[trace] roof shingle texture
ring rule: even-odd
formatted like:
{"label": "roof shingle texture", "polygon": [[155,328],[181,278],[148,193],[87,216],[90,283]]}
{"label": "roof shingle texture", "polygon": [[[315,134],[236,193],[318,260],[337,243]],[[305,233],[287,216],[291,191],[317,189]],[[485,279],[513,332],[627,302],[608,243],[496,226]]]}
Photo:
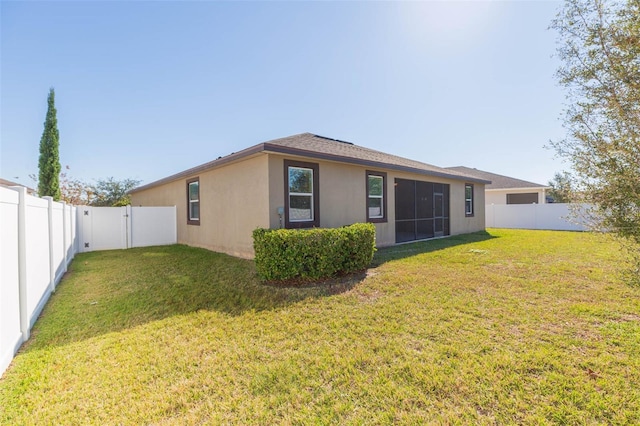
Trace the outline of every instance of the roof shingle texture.
{"label": "roof shingle texture", "polygon": [[316,135],[311,133],[300,134],[265,142],[265,150],[269,151],[271,147],[276,146],[299,150],[308,151],[310,155],[324,154],[330,156],[339,157],[344,160],[361,160],[365,162],[376,163],[380,163],[380,165],[388,165],[414,169],[457,178],[466,177],[463,174],[440,167],[417,161],[393,155],[356,145],[351,143]]}
{"label": "roof shingle texture", "polygon": [[261,143],[246,149],[178,173],[168,177],[137,188],[130,192],[135,192],[196,174],[259,152],[270,152],[291,155],[297,155],[311,158],[329,160],[380,168],[393,169],[460,180],[469,180],[480,183],[489,183],[485,179],[467,175],[451,170],[366,148],[354,144],[309,133],[303,133]]}
{"label": "roof shingle texture", "polygon": [[506,189],[529,188],[546,188],[547,186],[519,179],[497,174],[463,166],[459,166],[455,167],[449,167],[446,169],[455,171],[470,176],[492,181],[493,182],[485,187],[487,189]]}

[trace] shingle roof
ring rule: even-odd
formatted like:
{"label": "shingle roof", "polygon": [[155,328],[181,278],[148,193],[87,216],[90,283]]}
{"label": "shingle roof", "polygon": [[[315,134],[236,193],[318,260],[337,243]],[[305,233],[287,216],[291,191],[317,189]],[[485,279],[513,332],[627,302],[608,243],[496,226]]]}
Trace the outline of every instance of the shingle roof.
{"label": "shingle roof", "polygon": [[460,173],[474,177],[491,181],[491,183],[484,188],[488,190],[493,189],[506,189],[529,188],[547,188],[548,186],[543,185],[519,179],[497,174],[463,166],[458,166],[456,167],[448,167],[447,169],[459,172]]}
{"label": "shingle roof", "polygon": [[[351,143],[309,133],[300,134],[265,142],[265,151],[304,155],[314,158],[340,161],[355,164],[388,168],[456,179],[460,180],[468,177],[456,172],[425,163],[393,155],[356,145]],[[474,177],[474,180],[484,183],[484,179]]]}
{"label": "shingle roof", "polygon": [[130,192],[135,192],[199,173],[205,170],[211,169],[259,152],[268,152],[302,156],[310,158],[337,161],[352,164],[396,170],[460,180],[472,181],[479,183],[489,183],[488,180],[463,174],[456,171],[439,167],[370,149],[347,142],[310,133],[303,133],[261,143],[241,151],[192,168],[160,180],[137,188]]}

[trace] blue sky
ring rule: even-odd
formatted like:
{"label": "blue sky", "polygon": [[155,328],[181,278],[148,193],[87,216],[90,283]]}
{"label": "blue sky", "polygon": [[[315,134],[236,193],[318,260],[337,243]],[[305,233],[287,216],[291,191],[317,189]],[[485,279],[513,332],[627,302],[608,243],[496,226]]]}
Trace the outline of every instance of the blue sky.
{"label": "blue sky", "polygon": [[468,166],[544,184],[565,167],[545,145],[564,136],[560,118],[565,94],[555,81],[555,33],[547,28],[561,3],[548,1],[512,2],[125,2],[23,2],[1,1],[0,176],[31,185],[28,174],[37,174],[38,147],[46,111],[48,87],[56,88],[61,164],[70,166],[69,175],[89,182],[111,176],[117,179],[132,178],[150,182],[263,141],[307,131],[440,166]]}

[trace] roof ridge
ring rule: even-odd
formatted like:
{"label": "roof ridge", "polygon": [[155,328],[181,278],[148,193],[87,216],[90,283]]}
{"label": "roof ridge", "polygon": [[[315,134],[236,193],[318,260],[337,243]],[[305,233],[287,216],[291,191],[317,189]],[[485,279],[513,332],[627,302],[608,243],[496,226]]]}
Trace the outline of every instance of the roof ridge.
{"label": "roof ridge", "polygon": [[351,142],[345,141],[338,139],[328,137],[316,134],[312,134],[316,137],[332,141],[334,141],[351,145],[354,145],[355,147],[355,144]]}
{"label": "roof ridge", "polygon": [[177,173],[134,189],[129,192],[135,192],[175,180],[242,159],[242,158],[262,152],[275,152],[283,154],[306,156],[312,158],[356,164],[372,167],[388,168],[392,169],[461,180],[466,179],[480,183],[487,184],[491,182],[481,177],[467,176],[459,172],[419,161],[372,149],[349,142],[305,132],[259,143],[244,149]]}

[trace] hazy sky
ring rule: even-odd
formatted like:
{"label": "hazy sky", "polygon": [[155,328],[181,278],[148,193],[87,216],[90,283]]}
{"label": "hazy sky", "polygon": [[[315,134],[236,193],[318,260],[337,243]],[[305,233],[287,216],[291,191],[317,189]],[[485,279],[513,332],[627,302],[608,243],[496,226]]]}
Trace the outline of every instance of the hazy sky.
{"label": "hazy sky", "polygon": [[38,148],[46,113],[48,88],[56,88],[61,162],[73,176],[89,182],[107,177],[139,179],[147,183],[267,140],[307,131],[440,166],[468,166],[544,184],[565,167],[545,145],[564,136],[560,120],[565,94],[555,81],[555,33],[547,28],[561,3],[536,1],[470,2],[263,2],[171,1],[29,2],[1,1],[1,98],[1,177],[33,185],[28,175],[37,174]]}

